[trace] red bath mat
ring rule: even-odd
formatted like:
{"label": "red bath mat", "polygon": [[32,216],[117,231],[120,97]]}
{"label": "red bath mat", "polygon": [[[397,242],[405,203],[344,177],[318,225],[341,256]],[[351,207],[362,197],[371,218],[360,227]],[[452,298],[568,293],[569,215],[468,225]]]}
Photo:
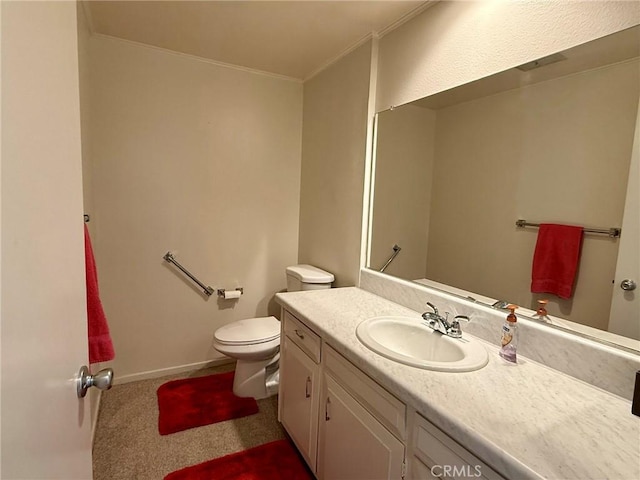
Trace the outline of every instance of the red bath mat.
{"label": "red bath mat", "polygon": [[164,480],[304,480],[313,480],[312,476],[308,471],[303,461],[289,440],[283,439],[192,466],[173,472],[166,476]]}
{"label": "red bath mat", "polygon": [[250,415],[258,412],[258,408],[255,398],[243,398],[235,396],[232,391],[234,371],[225,373],[193,378],[170,381],[160,386],[157,391],[159,411],[159,434],[164,435],[192,428]]}

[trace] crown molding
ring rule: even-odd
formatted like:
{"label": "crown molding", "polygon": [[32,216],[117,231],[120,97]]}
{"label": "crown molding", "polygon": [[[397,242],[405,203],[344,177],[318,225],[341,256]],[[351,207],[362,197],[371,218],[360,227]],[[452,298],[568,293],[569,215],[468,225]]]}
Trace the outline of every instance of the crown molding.
{"label": "crown molding", "polygon": [[376,37],[376,33],[369,33],[347,48],[312,72],[304,78],[303,82],[307,82],[326,69],[348,55],[355,50],[370,40]]}
{"label": "crown molding", "polygon": [[220,67],[242,71],[248,73],[264,76],[297,83],[302,83],[301,79],[242,66],[218,61],[207,58],[168,49],[152,45],[100,33],[94,33],[91,35],[98,38],[102,38],[152,50],[158,51],[170,55],[177,56]]}
{"label": "crown molding", "polygon": [[388,26],[377,32],[372,32],[368,34],[313,71],[304,78],[303,82],[309,81],[320,73],[364,44],[371,39],[379,39],[420,14],[440,1],[441,0],[431,0],[422,3],[417,7],[406,14]]}
{"label": "crown molding", "polygon": [[440,2],[440,0],[430,0],[423,3],[403,16],[399,19],[393,23],[379,31],[378,34],[379,38],[381,38],[422,13],[436,4]]}

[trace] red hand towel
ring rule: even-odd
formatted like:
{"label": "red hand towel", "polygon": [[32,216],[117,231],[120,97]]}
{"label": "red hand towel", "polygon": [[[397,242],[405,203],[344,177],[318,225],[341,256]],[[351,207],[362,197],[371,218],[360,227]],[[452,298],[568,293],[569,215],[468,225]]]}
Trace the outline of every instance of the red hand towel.
{"label": "red hand towel", "polygon": [[539,230],[533,261],[531,291],[535,293],[551,293],[566,299],[572,296],[575,277],[577,270],[581,247],[583,232],[583,227],[549,224],[541,224]]}
{"label": "red hand towel", "polygon": [[103,310],[99,295],[97,273],[91,242],[86,224],[84,227],[85,243],[86,290],[87,296],[88,332],[89,358],[90,364],[111,360],[113,359],[115,355],[113,346],[106,317]]}

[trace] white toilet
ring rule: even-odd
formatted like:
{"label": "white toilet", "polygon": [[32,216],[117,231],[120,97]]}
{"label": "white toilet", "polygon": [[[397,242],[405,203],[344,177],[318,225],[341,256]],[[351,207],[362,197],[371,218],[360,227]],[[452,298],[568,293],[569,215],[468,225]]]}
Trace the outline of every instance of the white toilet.
{"label": "white toilet", "polygon": [[[278,390],[279,376],[278,366],[280,339],[280,323],[274,316],[238,320],[215,330],[213,345],[217,351],[237,360],[233,388],[234,394],[240,397],[252,397],[260,399],[276,394]],[[315,290],[330,288],[334,278],[332,274],[310,265],[295,265],[286,268],[287,282],[287,291]]]}

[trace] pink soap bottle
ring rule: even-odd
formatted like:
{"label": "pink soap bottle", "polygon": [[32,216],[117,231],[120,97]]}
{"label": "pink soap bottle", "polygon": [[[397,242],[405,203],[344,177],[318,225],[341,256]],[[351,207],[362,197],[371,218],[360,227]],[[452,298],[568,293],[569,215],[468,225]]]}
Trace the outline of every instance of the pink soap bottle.
{"label": "pink soap bottle", "polygon": [[510,311],[502,328],[501,349],[499,353],[502,358],[509,362],[513,363],[517,362],[516,354],[517,344],[517,318],[514,312],[519,307],[510,303],[507,307]]}

